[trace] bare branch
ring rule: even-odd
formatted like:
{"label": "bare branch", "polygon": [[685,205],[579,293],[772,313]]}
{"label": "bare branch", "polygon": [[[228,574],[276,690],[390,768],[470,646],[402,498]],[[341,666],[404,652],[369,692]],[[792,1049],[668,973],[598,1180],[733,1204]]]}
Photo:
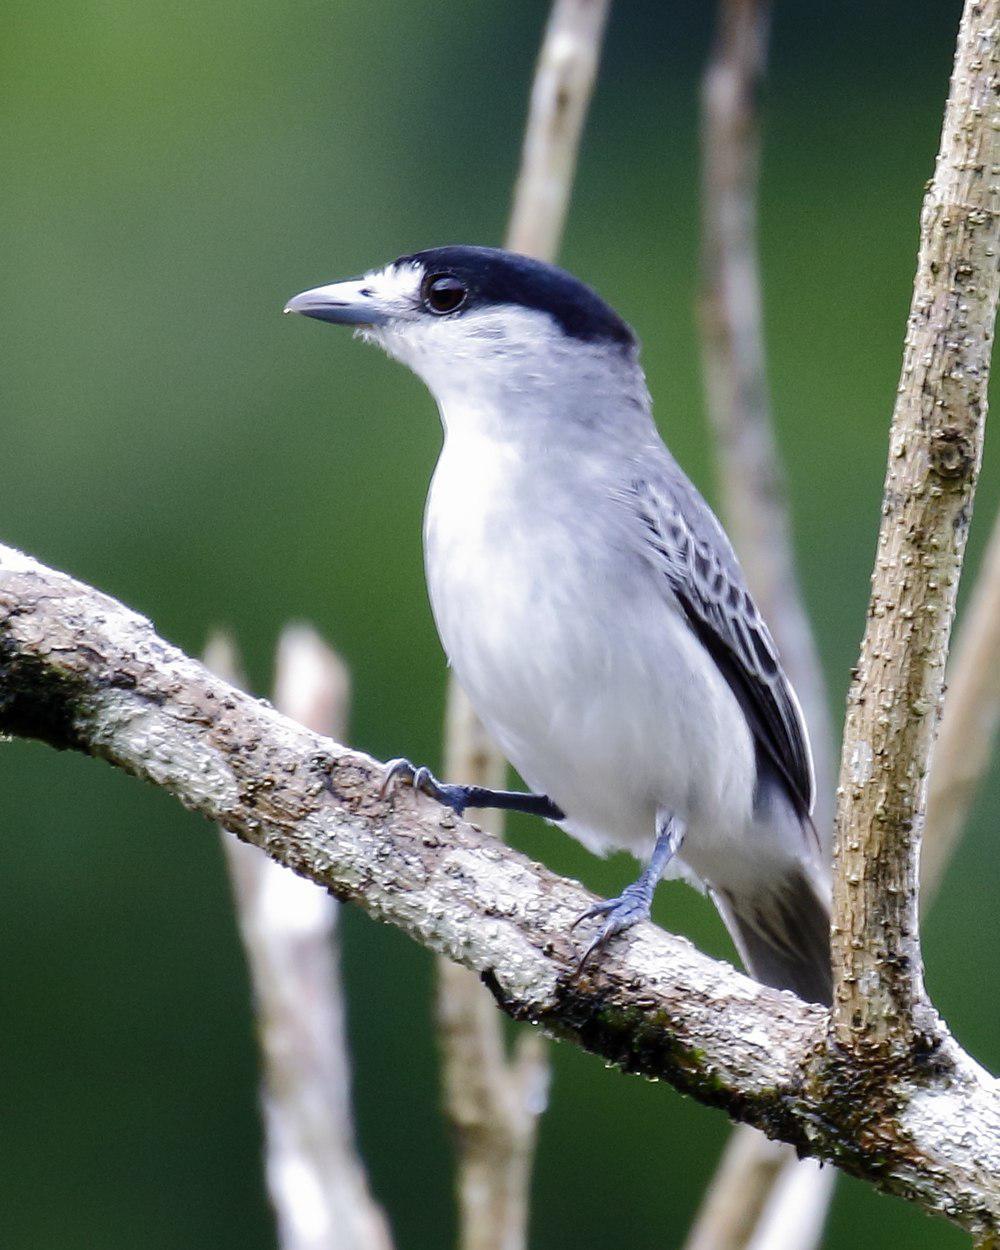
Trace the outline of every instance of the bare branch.
{"label": "bare branch", "polygon": [[963,616],[947,676],[948,686],[928,784],[925,831],[921,852],[920,879],[923,908],[930,903],[964,828],[974,797],[992,756],[1000,712],[1000,516],[994,525],[970,601]]}
{"label": "bare branch", "polygon": [[724,1150],[717,1169],[706,1191],[696,1220],[685,1244],[685,1250],[746,1250],[763,1211],[766,1200],[783,1168],[795,1155],[786,1144],[772,1141],[747,1125],[740,1125],[733,1130]]}
{"label": "bare branch", "polygon": [[[964,829],[970,807],[991,758],[1000,710],[1000,517],[994,526],[959,633],[948,675],[948,687],[928,785],[926,828],[921,849],[921,907],[929,907]],[[771,1142],[748,1126],[738,1126],[734,1133],[687,1246],[687,1250],[807,1250],[819,1245],[825,1211],[834,1188],[835,1173],[828,1169],[816,1170],[799,1161],[787,1146]]]}
{"label": "bare branch", "polygon": [[812,1160],[798,1160],[786,1146],[786,1159],[769,1192],[755,1231],[746,1250],[817,1250],[822,1241],[824,1227],[837,1172]]}
{"label": "bare branch", "polygon": [[706,1193],[684,1250],[816,1250],[820,1243],[836,1176],[835,1170],[817,1165],[813,1159],[800,1159],[794,1149],[787,1144],[769,1140],[761,1133],[745,1124],[735,1127]]}
{"label": "bare branch", "polygon": [[942,1029],[934,1055],[868,1065],[863,1057],[825,1047],[828,1012],[758,984],[695,951],[687,941],[644,923],[580,978],[568,927],[592,897],[412,791],[381,799],[382,765],[298,725],[233,688],[156,636],[148,622],[109,598],[8,548],[0,546],[0,730],[97,756],[157,785],[277,860],[480,974],[502,1007],[633,1072],[665,1079],[686,1093],[958,1223],[980,1237],[1000,1231],[1000,1085],[964,1054]]}
{"label": "bare branch", "polygon": [[[257,848],[223,833],[241,932],[253,985],[263,1068],[263,1101],[268,1188],[277,1219],[281,1250],[391,1250],[391,1239],[383,1213],[371,1197],[363,1164],[355,1146],[350,1101],[350,1069],[336,939],[337,903],[325,890],[274,862]],[[290,626],[282,632],[277,655],[275,701],[281,712],[318,732],[344,737],[350,684],[344,665],[309,626]],[[239,682],[238,663],[231,641],[219,634],[205,651],[209,668],[230,680]]]}
{"label": "bare branch", "polygon": [[837,821],[833,951],[835,980],[834,1035],[839,1045],[856,1053],[905,1054],[934,1048],[938,1029],[924,992],[917,915],[917,867],[928,767],[943,687],[945,661],[982,447],[991,352],[1000,278],[996,259],[1000,242],[1000,187],[993,171],[1000,161],[1000,0],[966,0],[937,164],[923,204],[919,258],[891,435],[883,507],[867,626],[848,706]]}
{"label": "bare branch", "polygon": [[[446,1108],[457,1133],[460,1245],[466,1250],[521,1250],[527,1243],[528,1203],[537,1121],[545,1103],[549,1077],[544,1042],[536,1033],[520,1036],[512,1062],[505,1055],[500,1019],[474,976],[445,959],[439,965],[439,1000]],[[551,261],[555,259],[569,203],[582,130],[594,83],[611,0],[555,0],[544,36],[534,78],[522,155],[506,243],[513,250]],[[466,696],[453,678],[449,684],[444,774],[469,784],[501,789],[507,772],[506,762],[477,719]],[[500,838],[503,832],[502,812],[482,812],[481,824]]]}
{"label": "bare branch", "polygon": [[506,245],[512,250],[550,261],[556,257],[569,202],[582,130],[596,76],[604,30],[610,8],[610,0],[555,0],[541,49],[532,90],[521,162]]}
{"label": "bare branch", "polygon": [[700,301],[703,365],[709,413],[715,430],[722,502],[728,528],[762,612],[774,634],[786,669],[803,705],[813,746],[817,778],[817,827],[829,849],[832,812],[833,743],[825,684],[817,651],[797,581],[784,476],[774,436],[766,374],[761,287],[756,236],[759,135],[757,100],[766,62],[770,0],[721,0],[715,44],[702,87],[702,281]]}
{"label": "bare branch", "polygon": [[[714,428],[723,513],[752,590],[772,630],[809,725],[817,780],[816,825],[828,854],[832,838],[834,748],[825,683],[814,638],[797,581],[787,492],[772,422],[763,328],[762,288],[757,243],[757,211],[760,153],[759,97],[766,66],[771,0],[719,0],[716,35],[702,85],[702,277],[699,303],[703,366],[709,414]],[[736,1129],[690,1233],[687,1250],[742,1250],[756,1241],[756,1220],[771,1203],[772,1188],[797,1169],[803,1172],[803,1191],[794,1190],[801,1217],[802,1193],[811,1188],[820,1225],[833,1189],[826,1176],[800,1165],[792,1152],[743,1127]],[[774,1230],[782,1229],[788,1250],[800,1250],[799,1230],[812,1220],[772,1220]],[[779,1250],[781,1233],[766,1233],[771,1250]],[[793,1192],[783,1180],[778,1193]]]}

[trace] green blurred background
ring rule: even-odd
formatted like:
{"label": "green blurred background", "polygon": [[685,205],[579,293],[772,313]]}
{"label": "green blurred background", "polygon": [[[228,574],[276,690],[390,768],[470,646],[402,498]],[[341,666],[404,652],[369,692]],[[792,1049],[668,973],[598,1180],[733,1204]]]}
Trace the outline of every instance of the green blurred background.
{"label": "green blurred background", "polygon": [[[257,690],[269,689],[271,648],[284,621],[307,617],[337,643],[354,671],[353,742],[378,755],[438,762],[445,670],[424,594],[419,535],[423,496],[441,437],[432,403],[414,378],[337,331],[279,315],[286,296],[425,245],[501,241],[545,4],[381,0],[242,0],[224,5],[185,0],[7,0],[0,26],[5,409],[1,538],[102,587],[152,617],[166,637],[197,653],[214,624],[236,631]],[[275,1244],[261,1179],[255,1064],[246,981],[215,831],[162,795],[98,763],[18,742],[0,745],[0,1106],[0,1244],[7,1250],[264,1248]],[[956,0],[778,2],[767,96],[762,231],[771,373],[781,440],[790,471],[799,554],[838,718],[860,635],[923,184],[932,170],[960,6]],[[590,121],[563,256],[637,326],[659,417],[680,460],[713,496],[693,319],[697,248],[697,87],[710,36],[711,4],[619,0]],[[722,1117],[562,1045],[536,1169],[532,1246],[661,1250],[679,1245],[728,1129]],[[444,1250],[453,1244],[450,1145],[438,1115],[430,956],[352,911],[344,923],[360,1140],[401,1250]],[[1000,1065],[995,992],[1000,874],[993,836],[1000,788],[992,779],[925,931],[928,978],[936,1001],[973,1055]],[[828,1246],[961,1246],[960,1234],[854,1182],[843,1182],[832,1215]],[[633,872],[627,860],[597,861],[550,828],[523,820],[512,836],[530,854],[608,894]],[[656,916],[719,955],[729,948],[710,907],[684,887],[663,888]],[[988,455],[970,554],[973,569],[998,498],[993,454]]]}

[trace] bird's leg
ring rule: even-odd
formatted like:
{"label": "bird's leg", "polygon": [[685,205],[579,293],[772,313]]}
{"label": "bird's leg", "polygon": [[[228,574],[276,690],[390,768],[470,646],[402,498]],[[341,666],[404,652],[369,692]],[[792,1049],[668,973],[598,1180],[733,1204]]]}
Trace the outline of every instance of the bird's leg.
{"label": "bird's leg", "polygon": [[555,821],[564,820],[565,814],[548,796],[525,792],[494,790],[478,786],[466,786],[439,782],[426,766],[414,766],[408,759],[396,759],[388,763],[381,791],[383,797],[392,792],[399,783],[407,784],[448,807],[461,817],[468,808],[493,808],[517,811]]}
{"label": "bird's leg", "polygon": [[585,920],[600,916],[606,917],[597,934],[586,950],[577,967],[577,972],[582,971],[590,956],[600,949],[615,935],[649,918],[654,890],[664,870],[682,845],[685,831],[683,822],[677,817],[666,814],[658,814],[656,840],[651,857],[637,880],[625,888],[619,896],[596,905],[581,915],[573,924],[572,929]]}

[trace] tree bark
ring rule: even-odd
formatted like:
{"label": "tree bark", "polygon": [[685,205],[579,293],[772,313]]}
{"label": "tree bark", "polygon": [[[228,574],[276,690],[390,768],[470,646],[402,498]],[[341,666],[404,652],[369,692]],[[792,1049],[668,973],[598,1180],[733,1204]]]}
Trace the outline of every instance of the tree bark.
{"label": "tree bark", "polygon": [[847,1052],[890,1060],[934,1053],[942,1033],[925,993],[918,930],[918,865],[928,769],[940,705],[951,624],[982,451],[990,361],[1000,281],[997,259],[1000,246],[1000,0],[966,0],[935,174],[925,195],[917,271],[892,426],[882,514],[867,625],[848,704],[836,831],[833,942],[835,989],[832,1037]]}
{"label": "tree bark", "polygon": [[107,597],[16,552],[0,546],[0,730],[97,756],[163,788],[189,807],[424,944],[478,972],[505,1011],[598,1054],[628,1071],[665,1080],[702,1101],[962,1225],[981,1239],[1000,1232],[1000,1087],[941,1030],[934,1053],[916,1062],[869,1062],[866,1054],[826,1046],[828,1012],[747,980],[733,969],[697,953],[687,942],[644,923],[580,977],[568,926],[593,898],[412,791],[381,798],[382,766],[279,715],[270,705],[241,694],[155,635],[151,623]]}

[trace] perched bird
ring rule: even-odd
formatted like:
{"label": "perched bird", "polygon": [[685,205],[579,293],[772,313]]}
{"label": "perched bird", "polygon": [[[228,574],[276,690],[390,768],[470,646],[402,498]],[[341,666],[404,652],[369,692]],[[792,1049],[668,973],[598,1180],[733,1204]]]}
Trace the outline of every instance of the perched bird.
{"label": "perched bird", "polygon": [[439,405],[445,438],[427,499],[424,532],[426,573],[434,617],[447,656],[481,720],[534,792],[526,794],[444,783],[404,759],[391,764],[389,778],[410,783],[456,811],[493,806],[544,815],[597,853],[622,848],[647,861],[638,880],[582,918],[599,921],[587,955],[649,913],[654,887],[662,876],[681,876],[712,896],[752,977],[822,1004],[831,1001],[828,879],[810,816],[815,791],[809,743],[801,711],[726,533],[660,439],[631,329],[594,291],[563,270],[504,250],[449,245],[405,256],[360,278],[312,289],[290,299],[284,311],[351,326],[422,378]]}

